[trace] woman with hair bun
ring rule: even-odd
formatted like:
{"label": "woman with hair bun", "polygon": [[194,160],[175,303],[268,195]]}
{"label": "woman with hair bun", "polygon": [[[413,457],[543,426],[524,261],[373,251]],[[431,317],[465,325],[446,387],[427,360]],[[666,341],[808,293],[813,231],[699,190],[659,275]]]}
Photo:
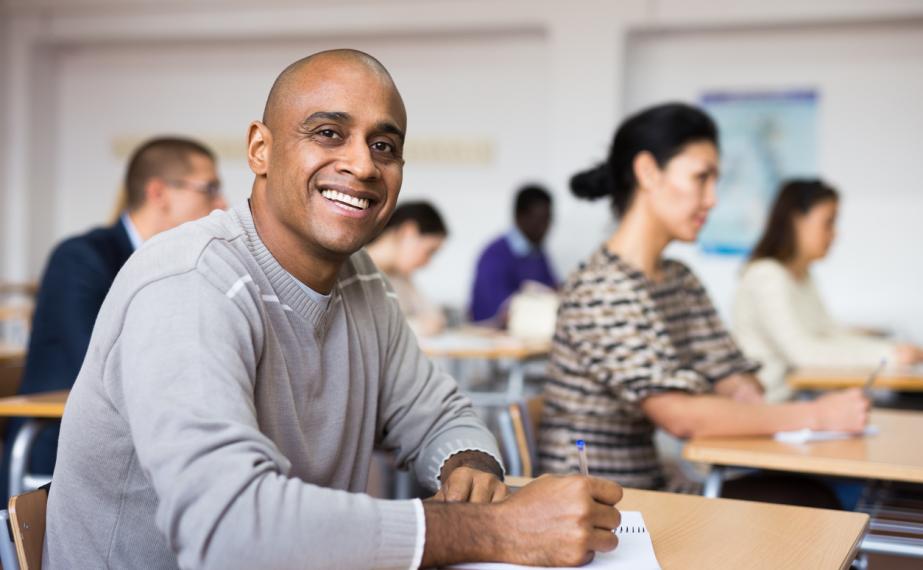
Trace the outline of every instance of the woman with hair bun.
{"label": "woman with hair bun", "polygon": [[837,324],[829,315],[811,277],[810,266],[826,256],[834,240],[839,197],[835,189],[819,180],[792,180],[784,183],[771,209],[765,229],[742,275],[734,306],[734,335],[747,354],[760,360],[764,364],[759,374],[769,401],[785,401],[791,394],[784,382],[788,368],[810,366],[875,366],[883,359],[892,364],[908,365],[923,361],[923,350],[911,344],[898,343],[849,330]]}
{"label": "woman with hair bun", "polygon": [[[731,435],[757,435],[804,428],[861,431],[866,423],[869,403],[859,390],[833,393],[815,401],[773,405],[764,404],[761,389],[754,373],[760,365],[744,357],[722,324],[702,284],[684,264],[661,256],[671,241],[693,242],[716,203],[716,183],[719,171],[718,132],[712,120],[702,111],[686,104],[665,104],[645,110],[628,118],[616,131],[606,163],[572,177],[572,193],[587,200],[608,197],[620,222],[610,238],[583,263],[564,285],[553,344],[539,447],[542,469],[552,472],[574,471],[579,463],[575,440],[586,440],[590,473],[618,480],[624,486],[651,489],[671,488],[655,449],[654,432],[659,427],[680,438]],[[836,504],[835,498],[824,502],[813,489],[794,501],[804,504]],[[752,489],[748,496],[773,500],[773,495],[761,496]],[[762,485],[775,490],[779,485]]]}

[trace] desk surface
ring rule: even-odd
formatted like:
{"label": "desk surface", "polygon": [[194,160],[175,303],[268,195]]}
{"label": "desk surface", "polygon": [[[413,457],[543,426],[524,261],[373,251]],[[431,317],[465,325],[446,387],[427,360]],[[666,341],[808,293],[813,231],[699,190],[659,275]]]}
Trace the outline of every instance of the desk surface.
{"label": "desk surface", "polygon": [[432,357],[463,359],[514,359],[521,360],[545,356],[550,352],[550,341],[532,341],[520,339],[498,330],[484,327],[470,326],[449,330],[439,335],[419,339],[423,352]]}
{"label": "desk surface", "polygon": [[69,390],[62,390],[44,393],[0,398],[0,417],[62,418],[65,405]]}
{"label": "desk surface", "polygon": [[[847,568],[851,562],[868,522],[867,514],[723,499],[708,499],[698,496],[629,489],[625,489],[623,500],[618,505],[620,509],[641,511],[651,536],[656,556],[663,570],[694,568],[745,568],[752,569],[805,568]],[[508,477],[508,483],[521,486],[527,479]]]}
{"label": "desk surface", "polygon": [[26,354],[25,349],[0,343],[0,366],[18,366],[24,363]]}
{"label": "desk surface", "polygon": [[772,437],[739,437],[694,439],[685,445],[683,455],[688,460],[716,465],[748,467],[838,476],[923,483],[923,445],[918,441],[923,430],[923,413],[914,411],[872,410],[870,423],[881,431],[876,435],[833,441],[822,441],[798,444],[777,442]]}
{"label": "desk surface", "polygon": [[[863,387],[874,367],[862,368],[851,367],[849,368],[805,368],[797,369],[787,376],[786,382],[791,389],[796,391],[805,390],[828,390],[855,387]],[[884,370],[876,379],[873,384],[872,389],[885,389],[903,391],[923,391],[923,368],[897,368]]]}

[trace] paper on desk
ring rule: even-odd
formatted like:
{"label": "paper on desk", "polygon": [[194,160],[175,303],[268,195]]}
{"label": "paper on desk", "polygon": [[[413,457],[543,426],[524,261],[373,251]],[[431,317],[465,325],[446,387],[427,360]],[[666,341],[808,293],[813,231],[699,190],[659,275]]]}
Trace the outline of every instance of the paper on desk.
{"label": "paper on desk", "polygon": [[859,433],[855,433],[840,431],[828,431],[812,430],[807,428],[799,430],[778,432],[774,435],[775,440],[786,443],[804,443],[818,441],[825,441],[849,439],[854,437],[873,436],[879,434],[879,429],[875,426],[871,425],[866,427],[864,431]]}
{"label": "paper on desk", "polygon": [[[596,570],[661,570],[653,549],[652,542],[644,522],[642,513],[637,511],[622,511],[621,516],[621,523],[616,532],[619,538],[619,545],[613,552],[605,553],[597,553],[593,560],[581,568]],[[535,567],[500,563],[472,563],[447,567],[452,569],[477,570],[510,570],[531,568]],[[562,568],[547,568],[544,570],[566,570]]]}

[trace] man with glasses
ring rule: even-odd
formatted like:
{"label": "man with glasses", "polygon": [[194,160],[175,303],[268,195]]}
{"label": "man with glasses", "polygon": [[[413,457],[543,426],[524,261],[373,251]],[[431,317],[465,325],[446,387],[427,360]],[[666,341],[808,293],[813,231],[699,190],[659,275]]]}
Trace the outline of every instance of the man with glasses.
{"label": "man with glasses", "polygon": [[[19,393],[27,394],[72,388],[85,356],[97,314],[116,275],[130,256],[144,241],[161,232],[204,216],[214,209],[224,209],[226,205],[221,193],[213,152],[200,143],[186,138],[156,138],[146,142],[135,151],[128,165],[121,202],[126,207],[113,226],[97,228],[62,242],[52,252],[40,284],[25,368]],[[54,467],[59,429],[55,427],[47,429],[38,436],[32,449],[28,472],[51,475]],[[8,493],[9,449],[22,422],[13,422],[7,433],[4,457],[2,495]]]}

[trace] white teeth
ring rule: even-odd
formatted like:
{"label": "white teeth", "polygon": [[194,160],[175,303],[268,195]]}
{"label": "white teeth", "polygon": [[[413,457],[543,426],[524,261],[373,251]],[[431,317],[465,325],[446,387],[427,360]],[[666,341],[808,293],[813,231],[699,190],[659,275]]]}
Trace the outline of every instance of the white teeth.
{"label": "white teeth", "polygon": [[324,190],[321,192],[322,196],[330,200],[339,202],[361,210],[367,209],[369,206],[369,200],[367,199],[353,197],[343,193],[332,190]]}

